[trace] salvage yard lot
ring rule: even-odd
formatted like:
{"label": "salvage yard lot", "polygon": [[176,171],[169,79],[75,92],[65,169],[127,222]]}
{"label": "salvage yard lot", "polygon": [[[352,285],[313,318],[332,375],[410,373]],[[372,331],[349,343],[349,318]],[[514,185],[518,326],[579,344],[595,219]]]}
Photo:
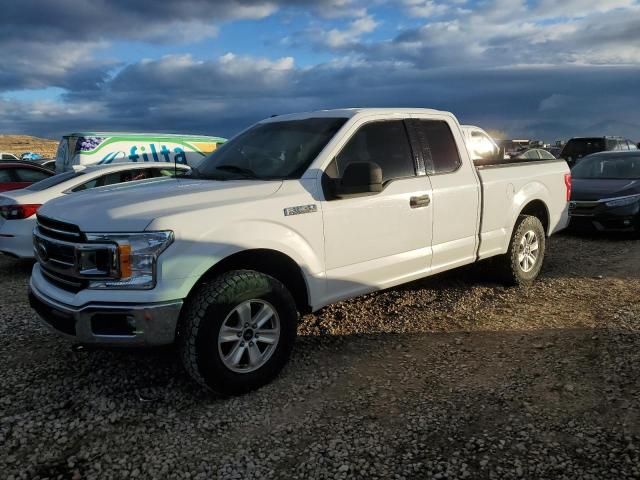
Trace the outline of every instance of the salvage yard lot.
{"label": "salvage yard lot", "polygon": [[276,382],[243,397],[226,399],[207,394],[187,378],[170,349],[144,352],[72,351],[69,344],[39,326],[25,299],[30,265],[0,257],[0,459],[2,478],[231,478],[640,478],[640,240],[562,235],[552,238],[541,279],[530,289],[505,288],[485,278],[486,268],[464,269],[332,306],[303,318],[293,359]]}

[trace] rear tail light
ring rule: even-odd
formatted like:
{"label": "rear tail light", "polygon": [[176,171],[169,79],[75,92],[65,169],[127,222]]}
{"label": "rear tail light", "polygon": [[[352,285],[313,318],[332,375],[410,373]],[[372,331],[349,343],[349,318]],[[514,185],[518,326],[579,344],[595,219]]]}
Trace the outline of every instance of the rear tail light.
{"label": "rear tail light", "polygon": [[7,220],[11,220],[24,219],[28,218],[35,214],[42,204],[25,204],[23,205],[4,205],[0,206],[0,215]]}
{"label": "rear tail light", "polygon": [[572,184],[572,180],[571,173],[567,173],[566,175],[565,173],[564,179],[566,190],[566,201],[569,201],[571,198]]}

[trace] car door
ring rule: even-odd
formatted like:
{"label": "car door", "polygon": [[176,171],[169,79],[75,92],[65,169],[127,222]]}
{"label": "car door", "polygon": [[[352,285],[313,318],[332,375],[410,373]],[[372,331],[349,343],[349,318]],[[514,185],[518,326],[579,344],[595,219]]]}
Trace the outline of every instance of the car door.
{"label": "car door", "polygon": [[381,168],[383,177],[383,188],[381,192],[348,198],[332,198],[326,183],[324,187],[325,199],[322,203],[325,243],[325,258],[328,298],[332,301],[379,288],[384,288],[425,275],[429,271],[431,263],[431,212],[430,203],[431,189],[428,177],[424,175],[417,176],[415,158],[410,145],[404,121],[400,119],[388,120],[367,120],[357,125],[342,148],[325,170],[325,179],[340,179],[348,163],[365,161],[377,163]]}
{"label": "car door", "polygon": [[432,274],[475,261],[480,221],[480,183],[475,169],[466,151],[459,151],[458,145],[464,146],[463,137],[456,123],[448,115],[438,118],[415,115],[412,131],[416,132],[417,139],[421,146],[421,155],[431,184],[432,196],[433,235],[432,240]]}
{"label": "car door", "polygon": [[22,188],[18,182],[16,182],[13,172],[11,168],[0,168],[0,191],[7,191]]}

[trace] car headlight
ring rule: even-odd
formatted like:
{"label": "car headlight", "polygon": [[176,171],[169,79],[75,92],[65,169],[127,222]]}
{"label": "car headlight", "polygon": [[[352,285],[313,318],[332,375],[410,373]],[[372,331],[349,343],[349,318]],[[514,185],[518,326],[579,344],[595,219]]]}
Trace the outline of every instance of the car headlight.
{"label": "car headlight", "polygon": [[[158,231],[156,232],[132,233],[90,233],[86,234],[88,242],[114,243],[118,246],[116,256],[113,260],[114,270],[118,272],[118,278],[101,279],[91,280],[88,288],[95,289],[153,289],[156,284],[156,265],[158,256],[174,241],[173,231]],[[88,255],[85,259],[81,257],[80,261],[90,263],[86,265],[80,264],[81,270],[86,268],[91,269],[92,256]]]}
{"label": "car headlight", "polygon": [[605,201],[605,205],[608,207],[619,207],[631,205],[635,203],[640,201],[640,195],[630,195],[632,196],[627,196],[609,200]]}

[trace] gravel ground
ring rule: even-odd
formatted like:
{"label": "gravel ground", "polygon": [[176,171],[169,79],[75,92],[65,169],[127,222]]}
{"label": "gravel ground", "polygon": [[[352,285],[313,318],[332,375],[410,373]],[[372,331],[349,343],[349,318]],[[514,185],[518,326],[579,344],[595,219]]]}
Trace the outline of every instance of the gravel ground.
{"label": "gravel ground", "polygon": [[531,289],[506,288],[485,279],[483,268],[465,269],[330,307],[304,318],[292,361],[276,381],[255,393],[227,400],[207,394],[186,378],[172,350],[136,352],[72,351],[69,344],[39,326],[25,299],[30,265],[0,258],[0,478],[112,478],[335,479],[358,478],[508,479],[515,478],[582,479],[640,479],[640,240],[561,236],[552,239],[542,279]]}

